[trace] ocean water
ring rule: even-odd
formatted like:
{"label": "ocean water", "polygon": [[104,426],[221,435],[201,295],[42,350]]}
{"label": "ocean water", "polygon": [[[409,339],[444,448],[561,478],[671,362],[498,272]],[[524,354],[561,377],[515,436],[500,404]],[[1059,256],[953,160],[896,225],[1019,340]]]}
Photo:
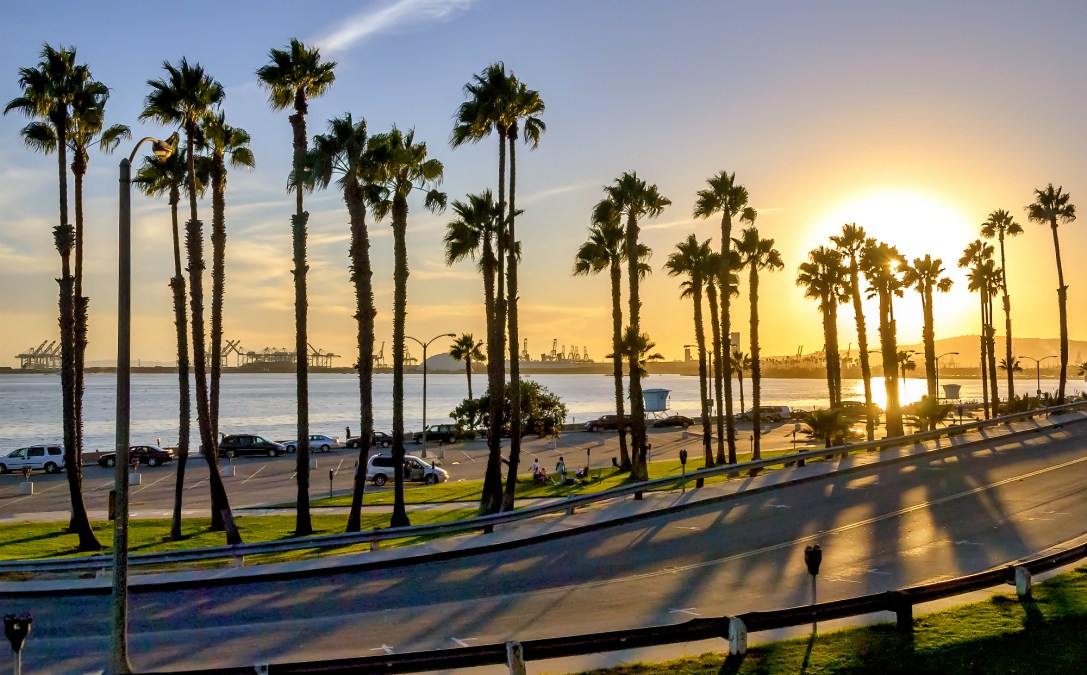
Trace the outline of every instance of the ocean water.
{"label": "ocean water", "polygon": [[[294,374],[223,374],[220,407],[220,431],[224,433],[256,433],[279,441],[295,438],[296,412]],[[55,374],[16,375],[0,373],[0,453],[27,445],[62,440],[60,377]],[[136,374],[131,377],[131,441],[175,446],[178,433],[178,399],[176,374]],[[360,413],[357,376],[350,374],[319,374],[310,376],[310,432],[344,437],[346,426],[358,434]],[[614,387],[611,375],[589,374],[540,374],[528,376],[562,398],[571,412],[566,422],[580,422],[614,411]],[[88,374],[84,399],[84,449],[112,450],[115,442],[115,374]],[[810,409],[827,406],[826,383],[821,379],[763,379],[761,391],[763,405],[788,405],[796,409]],[[449,412],[467,396],[467,378],[462,374],[430,374],[427,378],[427,423],[447,422]],[[643,388],[669,389],[668,411],[694,416],[699,412],[698,378],[692,376],[653,375],[643,380]],[[405,375],[404,422],[407,430],[422,429],[422,374]],[[392,405],[392,374],[374,376],[375,430],[391,430]],[[961,384],[961,400],[980,400],[982,387],[979,379],[945,379],[940,382]],[[904,404],[919,399],[925,392],[925,380],[912,377],[900,384]],[[844,380],[844,398],[864,400],[861,380]],[[882,405],[885,398],[882,379],[873,380],[874,400]],[[473,376],[473,394],[483,393],[486,387],[485,373]],[[1022,377],[1017,380],[1019,391],[1034,391],[1034,379]],[[751,406],[751,380],[744,381],[744,406]],[[1056,379],[1042,379],[1042,391],[1056,391]],[[1081,381],[1069,381],[1068,393],[1077,393],[1084,388]],[[199,442],[194,406],[191,439]],[[733,381],[735,407],[740,406],[740,393]]]}

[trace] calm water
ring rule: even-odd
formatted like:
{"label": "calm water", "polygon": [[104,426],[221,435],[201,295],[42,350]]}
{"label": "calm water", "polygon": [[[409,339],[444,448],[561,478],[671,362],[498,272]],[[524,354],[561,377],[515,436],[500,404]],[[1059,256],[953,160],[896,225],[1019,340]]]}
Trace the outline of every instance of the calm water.
{"label": "calm water", "polygon": [[[222,377],[220,429],[223,433],[258,433],[274,439],[293,439],[295,434],[295,391],[293,374],[229,374]],[[0,450],[5,452],[31,443],[62,441],[60,380],[58,375],[5,375],[0,375]],[[162,441],[164,445],[176,445],[178,399],[176,374],[132,374],[131,438],[133,443]],[[310,431],[343,437],[346,426],[359,431],[358,378],[349,374],[313,374],[310,379]],[[584,421],[614,410],[614,390],[611,375],[563,375],[528,375],[562,398],[571,412],[567,422]],[[84,408],[86,450],[110,449],[114,446],[115,393],[116,375],[110,374],[87,375]],[[826,384],[819,379],[766,379],[762,387],[762,404],[807,409],[827,406]],[[432,374],[427,377],[427,417],[429,423],[446,421],[451,410],[468,394],[465,375]],[[699,408],[698,380],[694,376],[654,375],[644,380],[644,388],[670,389],[669,410],[695,416]],[[375,429],[391,430],[392,402],[392,375],[377,375],[374,384]],[[422,428],[422,375],[405,375],[405,426],[409,431]],[[923,379],[911,378],[901,384],[904,403],[916,400],[926,391]],[[981,396],[980,380],[941,380],[962,385],[961,399],[978,400]],[[861,380],[844,380],[845,398],[864,399]],[[884,397],[882,379],[873,380],[874,397],[882,405]],[[473,378],[473,393],[486,391],[485,374]],[[751,382],[744,382],[744,405],[751,406]],[[1041,380],[1042,391],[1055,391],[1056,380]],[[1069,382],[1068,393],[1076,393],[1084,385],[1076,381]],[[1023,391],[1033,390],[1034,381],[1018,380]],[[192,439],[199,439],[195,418],[192,423]],[[739,393],[734,382],[734,396],[739,406]]]}

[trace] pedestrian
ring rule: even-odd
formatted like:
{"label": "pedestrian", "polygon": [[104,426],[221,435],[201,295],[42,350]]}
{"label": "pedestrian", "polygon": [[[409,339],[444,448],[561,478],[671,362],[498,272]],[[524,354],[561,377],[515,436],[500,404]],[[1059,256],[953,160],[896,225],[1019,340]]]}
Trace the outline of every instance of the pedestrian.
{"label": "pedestrian", "polygon": [[556,466],[556,472],[559,477],[560,484],[565,484],[566,476],[566,468],[563,457],[560,457]]}
{"label": "pedestrian", "polygon": [[531,466],[531,473],[534,479],[536,478],[540,471],[540,464],[538,456],[537,458],[534,458],[534,462]]}

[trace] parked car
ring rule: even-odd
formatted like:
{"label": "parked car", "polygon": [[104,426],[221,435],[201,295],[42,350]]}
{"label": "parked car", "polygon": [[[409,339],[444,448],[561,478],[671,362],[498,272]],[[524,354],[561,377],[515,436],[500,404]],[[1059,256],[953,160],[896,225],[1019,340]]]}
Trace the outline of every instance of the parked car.
{"label": "parked car", "polygon": [[[379,447],[386,448],[391,447],[393,439],[392,435],[385,432],[373,432],[371,442],[371,447]],[[346,448],[359,448],[361,443],[361,437],[351,437],[346,440],[344,444]]]}
{"label": "parked car", "polygon": [[629,430],[631,428],[632,418],[628,415],[621,417],[618,415],[613,414],[602,416],[593,420],[587,421],[584,426],[587,431],[612,430],[617,430],[621,427]]}
{"label": "parked car", "polygon": [[5,457],[0,457],[0,473],[5,473],[9,471],[20,471],[26,468],[34,470],[43,470],[47,473],[55,473],[60,471],[65,467],[64,452],[62,446],[52,445],[37,445],[18,449],[11,452]]}
{"label": "parked car", "polygon": [[675,414],[653,421],[653,427],[681,427],[685,429],[695,424],[695,420],[687,416],[676,414]]}
{"label": "parked car", "polygon": [[[774,422],[780,422],[792,417],[791,409],[787,406],[759,406],[759,410],[760,420],[768,420]],[[744,415],[744,419],[753,419],[754,412],[754,408],[750,408]]]}
{"label": "parked car", "polygon": [[[447,481],[449,477],[449,473],[434,462],[429,463],[425,460],[408,454],[404,459],[404,481],[421,482],[427,485],[431,485]],[[395,462],[390,455],[372,455],[368,461],[365,479],[372,482],[377,486],[382,486],[394,477]]]}
{"label": "parked car", "polygon": [[[165,449],[152,445],[129,446],[129,454],[130,460],[136,458],[140,459],[140,464],[155,467],[174,460],[174,455],[172,450]],[[100,456],[97,461],[100,466],[107,467],[114,467],[116,462],[116,457],[115,453],[107,453]]]}
{"label": "parked car", "polygon": [[[310,451],[314,451],[329,452],[331,448],[341,446],[338,438],[320,434],[310,434],[308,446]],[[293,453],[297,451],[298,444],[296,440],[286,441],[282,443],[287,453]]]}
{"label": "parked car", "polygon": [[[460,430],[453,424],[438,424],[426,426],[426,437],[427,441],[440,441],[446,443],[453,443],[462,438],[470,440],[475,438],[475,433],[470,431],[464,431]],[[421,443],[423,438],[423,432],[415,432],[412,439],[417,443]]]}
{"label": "parked car", "polygon": [[285,446],[256,435],[242,434],[224,436],[219,443],[219,454],[230,458],[244,454],[254,454],[275,457],[286,452]]}
{"label": "parked car", "polygon": [[[850,400],[845,401],[841,401],[837,409],[842,410],[845,419],[851,422],[857,422],[866,421],[865,405],[864,401]],[[872,408],[875,423],[879,425],[881,410],[877,404],[873,403]]]}

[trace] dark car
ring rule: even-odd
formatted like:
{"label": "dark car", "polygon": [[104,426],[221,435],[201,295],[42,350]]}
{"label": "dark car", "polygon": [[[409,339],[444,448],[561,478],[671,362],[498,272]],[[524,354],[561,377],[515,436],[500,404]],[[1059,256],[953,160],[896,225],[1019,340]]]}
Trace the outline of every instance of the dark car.
{"label": "dark car", "polygon": [[[379,447],[386,448],[391,447],[393,439],[392,435],[385,432],[373,432],[371,443],[371,447]],[[346,440],[345,447],[359,449],[361,442],[361,437],[353,437]]]}
{"label": "dark car", "polygon": [[[459,439],[466,439],[470,440],[475,438],[475,433],[470,431],[461,431],[453,424],[439,424],[426,426],[426,438],[428,442],[433,441],[439,441],[445,443],[454,443]],[[421,443],[423,438],[423,432],[415,432],[412,439],[417,443]]]}
{"label": "dark car", "polygon": [[630,430],[632,421],[630,416],[623,416],[622,418],[618,415],[612,414],[610,415],[604,415],[596,419],[587,421],[584,426],[587,431],[612,430],[617,430],[621,427]]}
{"label": "dark car", "polygon": [[[844,419],[850,422],[854,422],[866,421],[867,417],[866,412],[866,407],[864,401],[852,400],[846,400],[840,402],[836,409],[842,410]],[[875,425],[880,423],[880,414],[882,411],[878,405],[874,403],[872,405],[872,411]]]}
{"label": "dark car", "polygon": [[654,421],[653,426],[656,427],[681,427],[685,429],[693,425],[696,421],[691,418],[683,415],[674,414]]}
{"label": "dark car", "polygon": [[256,435],[242,434],[224,436],[219,443],[219,456],[233,457],[244,454],[263,455],[275,457],[286,452],[285,446]]}
{"label": "dark car", "polygon": [[[129,451],[129,456],[130,460],[139,459],[139,464],[154,467],[174,460],[175,459],[172,451],[152,445],[141,445],[137,446],[130,446]],[[100,466],[107,467],[113,467],[116,463],[116,453],[107,453],[100,456],[97,461]]]}

